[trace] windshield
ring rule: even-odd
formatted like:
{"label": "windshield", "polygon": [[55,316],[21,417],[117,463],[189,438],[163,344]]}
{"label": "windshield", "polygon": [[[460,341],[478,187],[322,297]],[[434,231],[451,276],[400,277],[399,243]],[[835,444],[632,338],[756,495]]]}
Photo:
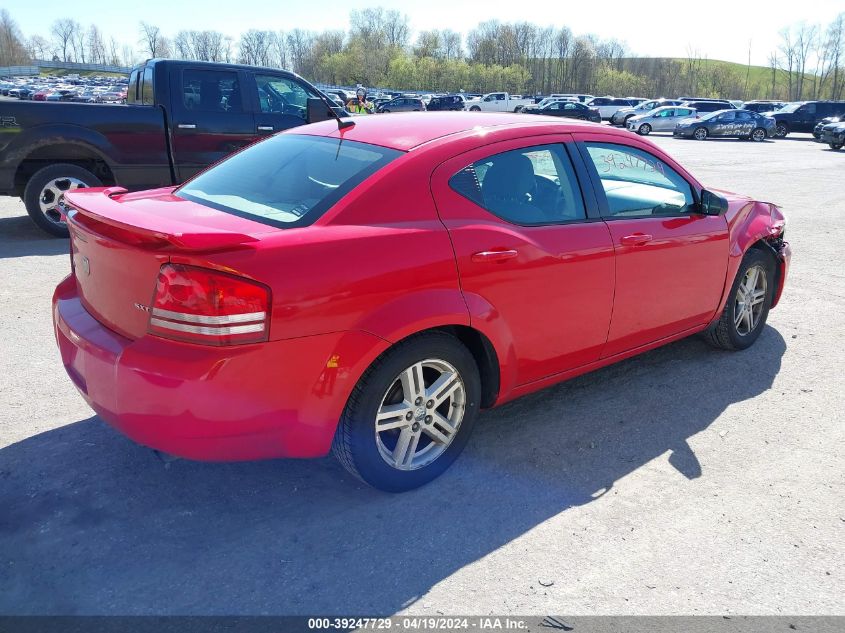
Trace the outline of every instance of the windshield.
{"label": "windshield", "polygon": [[312,222],[361,182],[400,155],[400,151],[347,140],[303,135],[281,134],[256,144],[214,166],[186,183],[175,192],[177,196],[218,210],[279,227],[301,226]]}
{"label": "windshield", "polygon": [[778,112],[789,113],[795,112],[804,102],[798,102],[796,103],[791,103],[786,105],[781,108]]}

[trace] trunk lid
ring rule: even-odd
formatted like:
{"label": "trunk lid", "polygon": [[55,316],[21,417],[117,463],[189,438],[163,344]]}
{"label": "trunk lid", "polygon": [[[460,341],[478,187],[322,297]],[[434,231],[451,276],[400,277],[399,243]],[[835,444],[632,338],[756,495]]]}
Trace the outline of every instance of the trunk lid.
{"label": "trunk lid", "polygon": [[67,194],[65,201],[71,238],[71,261],[82,303],[91,315],[108,328],[133,340],[147,333],[151,303],[159,270],[175,253],[212,252],[237,248],[250,248],[250,244],[258,241],[258,235],[268,232],[267,226],[173,196],[171,188],[127,195],[122,188],[80,190]]}

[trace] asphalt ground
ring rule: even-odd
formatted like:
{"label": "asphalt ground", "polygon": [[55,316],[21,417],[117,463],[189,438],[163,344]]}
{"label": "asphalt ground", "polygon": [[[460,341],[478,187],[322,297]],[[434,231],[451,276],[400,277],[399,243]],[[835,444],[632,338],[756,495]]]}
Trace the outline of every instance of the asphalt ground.
{"label": "asphalt ground", "polygon": [[845,157],[800,135],[758,144],[733,140],[687,141],[651,136],[707,184],[780,203],[789,219],[786,234],[795,255],[784,295],[755,346],[741,353],[714,351],[698,338],[684,340],[483,413],[465,453],[445,475],[425,488],[399,496],[374,491],[353,479],[332,459],[221,464],[163,461],[106,426],[83,402],[61,366],[51,328],[50,298],[55,285],[69,270],[68,241],[49,238],[30,222],[19,199],[0,198],[0,614],[781,614],[845,614],[843,548],[845,541],[845,348]]}

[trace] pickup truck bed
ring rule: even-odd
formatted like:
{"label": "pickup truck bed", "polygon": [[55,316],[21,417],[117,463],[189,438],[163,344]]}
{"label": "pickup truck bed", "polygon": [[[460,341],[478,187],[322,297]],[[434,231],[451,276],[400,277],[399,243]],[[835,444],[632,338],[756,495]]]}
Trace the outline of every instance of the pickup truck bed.
{"label": "pickup truck bed", "polygon": [[[0,195],[21,196],[32,219],[47,232],[57,236],[68,236],[61,212],[63,193],[78,187],[119,185],[130,191],[179,184],[238,149],[275,132],[333,116],[316,88],[294,73],[276,69],[216,63],[152,59],[131,71],[126,105],[0,101]],[[333,108],[341,116],[348,114],[339,108]]]}

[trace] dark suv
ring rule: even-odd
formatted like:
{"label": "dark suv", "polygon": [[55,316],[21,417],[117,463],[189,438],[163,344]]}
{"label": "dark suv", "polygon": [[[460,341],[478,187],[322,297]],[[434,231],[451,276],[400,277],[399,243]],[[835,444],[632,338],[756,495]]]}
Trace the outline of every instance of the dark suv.
{"label": "dark suv", "polygon": [[459,111],[465,109],[465,101],[462,95],[447,95],[445,96],[436,96],[432,97],[426,107],[427,111]]}
{"label": "dark suv", "polygon": [[752,101],[746,102],[743,105],[743,109],[758,113],[759,114],[774,112],[786,105],[785,102],[766,100],[756,100]]}
{"label": "dark suv", "polygon": [[801,132],[812,133],[816,124],[826,117],[842,116],[845,112],[845,101],[808,101],[791,103],[771,115],[776,121],[776,136],[784,137],[791,132]]}

